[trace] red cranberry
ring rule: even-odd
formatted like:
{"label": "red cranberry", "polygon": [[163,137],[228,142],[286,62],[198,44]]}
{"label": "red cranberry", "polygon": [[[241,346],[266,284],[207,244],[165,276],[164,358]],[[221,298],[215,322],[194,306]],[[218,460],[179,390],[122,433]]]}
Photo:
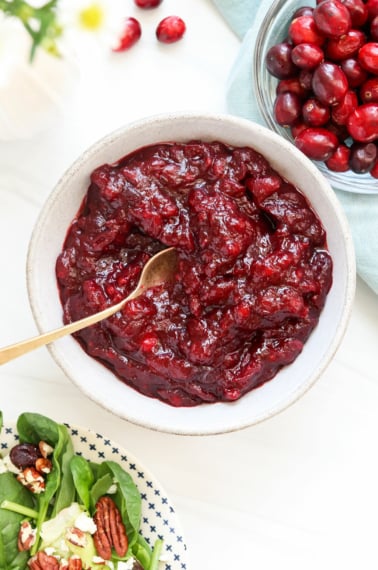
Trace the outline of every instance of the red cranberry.
{"label": "red cranberry", "polygon": [[336,38],[348,32],[351,27],[351,16],[347,8],[342,3],[337,0],[325,0],[319,3],[314,10],[313,16],[317,27],[323,35],[329,38]]}
{"label": "red cranberry", "polygon": [[363,69],[356,59],[352,58],[349,58],[341,62],[341,68],[345,74],[347,78],[348,82],[350,88],[354,88],[359,86],[366,80],[368,76],[367,72]]}
{"label": "red cranberry", "polygon": [[351,148],[350,158],[349,161],[349,165],[352,171],[358,174],[363,174],[370,171],[373,167],[377,158],[377,147],[373,142],[361,144],[362,143],[354,143]]}
{"label": "red cranberry", "polygon": [[335,64],[327,62],[322,62],[314,72],[312,80],[312,88],[317,98],[323,103],[327,105],[333,105],[342,101],[348,89],[348,82],[346,76],[339,66]]}
{"label": "red cranberry", "polygon": [[282,126],[288,126],[294,123],[299,117],[301,113],[301,103],[300,98],[296,95],[290,92],[286,92],[278,95],[276,98],[274,106],[274,115],[277,122],[279,124]]}
{"label": "red cranberry", "polygon": [[371,170],[370,171],[370,175],[374,177],[374,178],[378,178],[378,160],[377,158]]}
{"label": "red cranberry", "polygon": [[350,14],[351,18],[352,27],[360,28],[366,23],[368,16],[368,11],[367,7],[362,0],[340,0],[342,4],[344,4],[348,10]]}
{"label": "red cranberry", "polygon": [[372,77],[366,81],[360,88],[360,96],[361,100],[365,103],[374,102],[378,102],[378,77]]}
{"label": "red cranberry", "polygon": [[351,29],[345,34],[339,37],[340,38],[330,39],[327,43],[326,52],[326,56],[333,61],[340,61],[351,57],[357,53],[360,48],[364,45],[366,38],[365,34],[359,30]]}
{"label": "red cranberry", "polygon": [[378,0],[367,0],[366,5],[368,12],[368,16],[369,20],[373,20],[377,15],[378,17]]}
{"label": "red cranberry", "polygon": [[378,74],[378,43],[374,42],[369,42],[364,45],[360,48],[358,55],[358,60],[362,67],[369,72],[374,74]]}
{"label": "red cranberry", "polygon": [[139,7],[145,9],[154,8],[158,6],[162,3],[163,0],[134,0],[135,4]]}
{"label": "red cranberry", "polygon": [[291,21],[289,28],[288,34],[291,41],[296,45],[303,43],[307,43],[316,44],[320,46],[324,44],[325,38],[319,31],[316,26],[313,16],[301,16]]}
{"label": "red cranberry", "polygon": [[308,125],[313,127],[317,127],[325,125],[329,121],[330,117],[330,112],[329,107],[323,104],[315,98],[309,98],[303,105],[302,110],[302,114],[304,122]]}
{"label": "red cranberry", "polygon": [[324,128],[310,128],[306,129],[299,133],[295,140],[295,145],[306,155],[313,160],[322,161],[328,160],[335,151],[339,143],[337,136],[335,134]]}
{"label": "red cranberry", "polygon": [[315,44],[299,44],[294,47],[291,54],[292,60],[296,66],[302,69],[313,69],[319,65],[323,61],[324,57],[324,53],[320,46],[318,46]]}
{"label": "red cranberry", "polygon": [[309,6],[304,6],[302,7],[297,9],[294,13],[292,17],[292,19],[299,18],[297,17],[304,16],[312,16],[314,8],[313,8]]}
{"label": "red cranberry", "polygon": [[164,43],[170,44],[180,40],[183,36],[186,30],[186,26],[184,21],[180,17],[176,16],[169,16],[161,20],[156,29],[156,36],[158,40]]}
{"label": "red cranberry", "polygon": [[367,103],[361,105],[350,114],[347,121],[347,125],[348,131],[354,140],[360,142],[372,142],[378,138],[378,103]]}
{"label": "red cranberry", "polygon": [[370,39],[375,42],[377,42],[378,40],[378,16],[376,16],[372,21],[370,27]]}
{"label": "red cranberry", "polygon": [[123,30],[116,44],[113,48],[113,51],[117,52],[121,52],[126,50],[130,48],[140,39],[142,32],[140,24],[137,19],[130,17],[124,21]]}
{"label": "red cranberry", "polygon": [[299,119],[292,125],[291,124],[290,130],[292,135],[294,139],[304,130],[308,128],[309,126]]}
{"label": "red cranberry", "polygon": [[20,469],[23,469],[27,467],[35,466],[37,459],[41,457],[41,454],[38,446],[28,443],[23,443],[15,445],[11,450],[10,453],[10,458],[13,464]]}
{"label": "red cranberry", "polygon": [[278,82],[276,90],[276,94],[287,92],[293,93],[302,98],[306,97],[309,91],[305,89],[301,85],[298,77],[292,77],[294,78],[283,79]]}
{"label": "red cranberry", "polygon": [[266,65],[270,74],[279,79],[284,79],[295,75],[297,69],[291,58],[292,46],[286,42],[281,42],[283,43],[276,44],[269,49],[266,56]]}
{"label": "red cranberry", "polygon": [[331,156],[325,163],[328,169],[335,172],[345,172],[349,170],[350,148],[345,145],[341,144],[337,148]]}
{"label": "red cranberry", "polygon": [[338,139],[340,143],[344,143],[350,136],[348,131],[345,125],[339,125],[331,120],[325,127],[326,129],[335,134]]}
{"label": "red cranberry", "polygon": [[358,97],[354,91],[349,90],[345,95],[343,100],[332,108],[332,118],[333,122],[339,125],[345,125],[350,114],[357,108],[358,104]]}
{"label": "red cranberry", "polygon": [[311,90],[312,86],[312,84],[313,72],[309,70],[301,70],[301,71],[298,78],[300,84],[304,90],[309,91]]}

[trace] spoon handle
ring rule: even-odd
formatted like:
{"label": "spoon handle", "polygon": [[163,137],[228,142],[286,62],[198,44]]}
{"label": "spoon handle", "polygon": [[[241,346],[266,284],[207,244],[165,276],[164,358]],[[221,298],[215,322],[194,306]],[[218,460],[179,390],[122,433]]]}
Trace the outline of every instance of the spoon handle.
{"label": "spoon handle", "polygon": [[96,323],[112,315],[123,308],[126,302],[138,296],[142,293],[142,289],[136,288],[129,296],[118,303],[99,312],[71,323],[49,332],[44,333],[40,335],[8,346],[0,349],[0,365],[14,359],[35,349],[50,343],[62,337],[73,333]]}

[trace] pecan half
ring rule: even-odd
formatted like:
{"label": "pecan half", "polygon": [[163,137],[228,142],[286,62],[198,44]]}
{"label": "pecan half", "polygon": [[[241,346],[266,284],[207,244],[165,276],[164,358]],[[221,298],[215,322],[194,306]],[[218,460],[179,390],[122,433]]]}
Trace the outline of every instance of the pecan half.
{"label": "pecan half", "polygon": [[35,542],[36,538],[36,531],[31,525],[29,521],[23,521],[20,526],[17,544],[19,552],[29,550]]}
{"label": "pecan half", "polygon": [[40,551],[28,561],[28,567],[32,570],[59,570],[59,563],[57,559],[53,556],[51,556],[42,551]]}
{"label": "pecan half", "polygon": [[110,560],[113,546],[118,556],[122,557],[126,554],[128,546],[128,540],[125,527],[122,520],[120,513],[114,501],[108,495],[100,498],[96,505],[96,511],[93,518],[96,525],[97,529],[93,536],[95,546],[98,553],[104,560]]}
{"label": "pecan half", "polygon": [[76,556],[72,556],[74,557],[70,557],[68,561],[68,570],[81,570],[83,569],[82,562],[80,558]]}

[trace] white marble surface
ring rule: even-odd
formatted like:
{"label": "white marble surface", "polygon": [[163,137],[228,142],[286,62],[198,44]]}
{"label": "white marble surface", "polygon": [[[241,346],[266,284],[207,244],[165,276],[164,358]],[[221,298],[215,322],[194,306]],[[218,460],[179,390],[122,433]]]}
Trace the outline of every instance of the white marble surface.
{"label": "white marble surface", "polygon": [[[130,450],[162,483],[176,505],[188,545],[191,570],[227,570],[242,568],[265,570],[377,568],[378,502],[378,297],[359,279],[352,317],[344,339],[332,363],[317,383],[302,399],[280,415],[257,426],[226,435],[203,437],[182,437],[150,431],[121,420],[85,398],[54,363],[47,349],[43,347],[0,368],[1,406],[6,420],[13,421],[23,410],[36,411],[103,432]],[[25,264],[30,234],[42,204],[64,170],[83,149],[109,131],[130,120],[169,110],[200,110],[225,111],[225,92],[228,73],[240,44],[208,0],[165,0],[158,11],[140,13],[144,31],[141,42],[128,53],[88,62],[83,68],[75,97],[54,127],[29,140],[0,143],[0,252],[1,258],[0,345],[6,345],[37,333],[29,307],[25,281]],[[156,19],[172,13],[180,14],[187,22],[188,30],[184,40],[172,46],[158,46],[153,35]],[[130,15],[137,14],[130,0]]]}

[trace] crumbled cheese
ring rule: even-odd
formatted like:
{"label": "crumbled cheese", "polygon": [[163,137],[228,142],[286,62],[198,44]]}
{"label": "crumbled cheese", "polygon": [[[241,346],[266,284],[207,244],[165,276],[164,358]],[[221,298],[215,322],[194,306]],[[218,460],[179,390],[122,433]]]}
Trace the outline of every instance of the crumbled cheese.
{"label": "crumbled cheese", "polygon": [[84,512],[82,512],[75,520],[74,526],[80,530],[84,532],[89,532],[87,533],[93,534],[95,533],[97,529],[96,524],[95,524],[93,519]]}
{"label": "crumbled cheese", "polygon": [[119,561],[118,563],[117,570],[132,570],[134,565],[135,560],[134,558],[130,558],[126,561]]}
{"label": "crumbled cheese", "polygon": [[9,472],[16,474],[18,474],[22,471],[14,465],[11,460],[9,455],[7,455],[2,458],[0,458],[0,473],[4,473]]}
{"label": "crumbled cheese", "polygon": [[44,550],[47,555],[52,556],[56,553],[56,551],[54,547],[46,547],[45,550]]}

